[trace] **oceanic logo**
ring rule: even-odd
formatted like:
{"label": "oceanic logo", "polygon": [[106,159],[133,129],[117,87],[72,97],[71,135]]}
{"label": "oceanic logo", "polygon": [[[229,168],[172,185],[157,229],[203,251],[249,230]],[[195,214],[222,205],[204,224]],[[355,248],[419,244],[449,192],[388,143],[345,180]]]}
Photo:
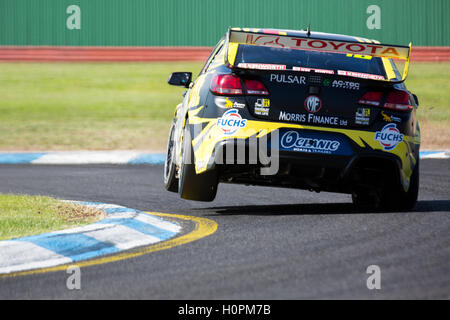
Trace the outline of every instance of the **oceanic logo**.
{"label": "oceanic logo", "polygon": [[383,127],[381,131],[377,131],[375,134],[375,140],[380,142],[380,143],[383,147],[383,149],[389,151],[394,149],[398,144],[399,143],[403,141],[403,136],[397,128],[395,123],[389,123]]}
{"label": "oceanic logo", "polygon": [[237,109],[231,109],[224,113],[223,116],[217,119],[217,126],[222,129],[225,134],[227,135],[231,135],[233,134],[241,128],[245,127],[247,123],[247,120],[242,118]]}
{"label": "oceanic logo", "polygon": [[322,153],[331,153],[338,150],[340,142],[335,140],[321,139],[301,137],[299,133],[295,131],[287,131],[281,138],[280,143],[282,148],[290,150],[299,151],[313,152]]}
{"label": "oceanic logo", "polygon": [[320,110],[322,106],[320,98],[314,95],[310,95],[312,96],[309,96],[305,99],[304,106],[307,111],[311,113],[315,113],[319,111]]}

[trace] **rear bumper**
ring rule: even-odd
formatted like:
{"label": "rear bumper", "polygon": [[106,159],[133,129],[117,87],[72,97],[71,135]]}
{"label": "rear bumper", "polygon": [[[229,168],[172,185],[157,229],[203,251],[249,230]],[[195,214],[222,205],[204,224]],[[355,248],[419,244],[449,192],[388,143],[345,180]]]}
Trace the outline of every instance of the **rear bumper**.
{"label": "rear bumper", "polygon": [[[216,169],[219,174],[219,180],[223,182],[253,185],[285,187],[321,191],[349,193],[361,188],[376,187],[382,188],[385,183],[389,183],[404,186],[409,183],[409,176],[406,177],[402,166],[402,160],[398,155],[380,150],[359,147],[351,143],[352,153],[347,155],[323,154],[319,153],[277,150],[262,150],[257,146],[261,144],[249,143],[248,139],[243,140],[230,139],[217,142],[209,169]],[[245,150],[245,157],[242,156],[242,150]],[[265,153],[261,160],[260,152]],[[275,157],[279,157],[274,164]],[[262,172],[263,167],[266,173]]]}
{"label": "rear bumper", "polygon": [[[247,120],[246,126],[229,135],[225,135],[222,130],[215,125],[217,118],[202,119],[203,128],[194,141],[194,149],[197,175],[217,167],[222,181],[262,185],[285,186],[323,190],[348,192],[345,187],[350,183],[373,184],[388,172],[392,183],[400,183],[406,191],[409,187],[409,181],[418,158],[420,145],[420,137],[413,137],[403,134],[402,140],[394,143],[387,148],[380,143],[376,136],[376,132],[341,128],[324,128],[282,123]],[[266,145],[266,156],[272,148],[277,152],[279,169],[273,174],[263,175],[256,173],[258,169],[270,167],[267,162],[261,161],[260,145]],[[379,174],[362,182],[358,181],[355,168],[370,176],[368,170]],[[271,136],[278,132],[277,145],[272,147]],[[244,158],[238,150],[245,148]]]}

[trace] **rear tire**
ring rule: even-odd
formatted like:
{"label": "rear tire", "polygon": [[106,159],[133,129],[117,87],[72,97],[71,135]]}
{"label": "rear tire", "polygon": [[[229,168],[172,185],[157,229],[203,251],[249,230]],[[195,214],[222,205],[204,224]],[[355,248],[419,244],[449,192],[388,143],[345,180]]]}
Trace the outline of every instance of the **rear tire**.
{"label": "rear tire", "polygon": [[194,154],[192,144],[192,140],[188,120],[186,123],[183,139],[182,162],[180,168],[178,189],[181,198],[189,200],[204,201],[209,202],[214,200],[217,192],[218,180],[217,172],[215,169],[199,174],[196,173],[195,168]]}
{"label": "rear tire", "polygon": [[[352,201],[355,206],[361,209],[375,210],[379,209],[387,211],[409,211],[413,209],[417,201],[419,186],[419,159],[418,159],[410,179],[410,186],[407,192],[405,192],[402,186],[398,185],[390,188],[386,187],[381,190],[363,190],[357,191],[352,194]],[[390,183],[387,183],[388,186]]]}
{"label": "rear tire", "polygon": [[416,165],[410,178],[410,183],[409,188],[407,192],[400,186],[395,190],[385,196],[385,201],[384,201],[386,209],[397,211],[409,211],[413,209],[417,201],[419,188],[419,159],[418,157]]}

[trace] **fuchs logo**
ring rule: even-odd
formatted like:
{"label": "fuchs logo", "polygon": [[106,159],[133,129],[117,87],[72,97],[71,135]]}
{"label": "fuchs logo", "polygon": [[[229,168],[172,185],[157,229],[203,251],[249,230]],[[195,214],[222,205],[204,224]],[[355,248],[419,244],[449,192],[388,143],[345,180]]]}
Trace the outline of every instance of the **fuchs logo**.
{"label": "fuchs logo", "polygon": [[304,106],[307,111],[311,113],[315,113],[319,111],[321,109],[322,105],[320,98],[314,95],[310,95],[312,96],[309,96],[305,99]]}
{"label": "fuchs logo", "polygon": [[321,139],[302,137],[298,132],[294,131],[288,131],[281,137],[280,142],[282,148],[290,150],[321,153],[327,153],[329,154],[338,150],[341,142],[335,140]]}
{"label": "fuchs logo", "polygon": [[247,123],[247,120],[242,118],[237,109],[231,109],[224,113],[223,116],[217,119],[217,126],[222,129],[225,134],[229,135],[233,134],[241,128],[245,127]]}
{"label": "fuchs logo", "polygon": [[380,143],[383,147],[383,149],[389,151],[394,149],[398,144],[399,143],[403,141],[403,136],[397,128],[395,123],[389,123],[383,127],[381,131],[377,131],[375,134],[375,140],[379,141]]}

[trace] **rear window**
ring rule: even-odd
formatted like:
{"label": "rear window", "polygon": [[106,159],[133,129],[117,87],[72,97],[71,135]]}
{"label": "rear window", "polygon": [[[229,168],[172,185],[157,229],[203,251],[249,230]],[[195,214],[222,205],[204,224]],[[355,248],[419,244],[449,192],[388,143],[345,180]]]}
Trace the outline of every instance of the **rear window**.
{"label": "rear window", "polygon": [[239,63],[281,64],[286,66],[289,70],[293,67],[300,67],[322,69],[326,69],[335,71],[340,70],[351,71],[386,76],[381,58],[377,57],[321,52],[278,48],[247,45],[239,45],[236,60]]}

